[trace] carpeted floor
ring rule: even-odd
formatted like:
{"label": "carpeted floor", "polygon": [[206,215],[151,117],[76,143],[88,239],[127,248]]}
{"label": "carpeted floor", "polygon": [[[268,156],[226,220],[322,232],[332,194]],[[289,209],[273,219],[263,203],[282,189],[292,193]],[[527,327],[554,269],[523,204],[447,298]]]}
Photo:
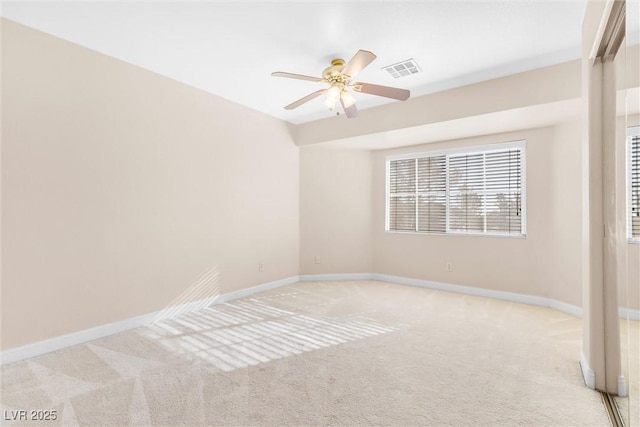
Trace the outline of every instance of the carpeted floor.
{"label": "carpeted floor", "polygon": [[608,426],[609,422],[598,393],[584,387],[578,363],[581,345],[581,320],[549,309],[373,281],[300,283],[161,322],[2,368],[2,410],[57,410],[57,420],[48,422],[22,422],[15,425],[253,425],[524,425]]}

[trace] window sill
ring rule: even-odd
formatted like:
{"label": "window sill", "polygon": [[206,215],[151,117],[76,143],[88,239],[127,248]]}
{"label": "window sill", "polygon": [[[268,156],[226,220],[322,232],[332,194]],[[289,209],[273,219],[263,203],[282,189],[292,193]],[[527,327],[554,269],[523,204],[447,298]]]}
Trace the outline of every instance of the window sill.
{"label": "window sill", "polygon": [[627,243],[632,244],[640,244],[640,239],[639,237],[635,237],[633,238],[629,238],[627,239]]}
{"label": "window sill", "polygon": [[[511,235],[495,233],[473,233],[451,232],[445,233],[429,232],[407,231],[385,230],[385,233],[392,234],[424,235],[445,236],[468,237],[495,238],[520,239],[526,239],[527,235],[525,234]],[[636,243],[640,243],[640,239],[634,242]]]}

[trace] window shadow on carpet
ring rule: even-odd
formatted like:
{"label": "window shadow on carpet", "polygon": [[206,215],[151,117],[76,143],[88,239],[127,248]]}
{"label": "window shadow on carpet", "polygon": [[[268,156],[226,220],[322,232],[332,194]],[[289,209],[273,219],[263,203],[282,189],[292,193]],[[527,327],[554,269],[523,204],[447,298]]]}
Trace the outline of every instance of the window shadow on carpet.
{"label": "window shadow on carpet", "polygon": [[175,318],[158,321],[139,329],[138,333],[148,339],[154,340],[173,353],[195,356],[226,372],[320,349],[391,332],[398,329],[394,326],[384,325],[361,316],[329,317],[318,315],[297,313],[271,306],[258,299],[245,299],[214,306],[194,312],[183,314]]}

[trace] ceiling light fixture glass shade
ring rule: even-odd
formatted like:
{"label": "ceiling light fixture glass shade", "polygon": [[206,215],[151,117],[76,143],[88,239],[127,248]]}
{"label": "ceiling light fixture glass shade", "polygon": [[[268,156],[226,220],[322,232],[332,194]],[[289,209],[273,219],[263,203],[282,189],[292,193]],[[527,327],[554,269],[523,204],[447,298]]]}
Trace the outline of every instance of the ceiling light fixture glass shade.
{"label": "ceiling light fixture glass shade", "polygon": [[336,86],[332,86],[327,92],[327,98],[336,101],[340,98],[341,91],[340,87]]}
{"label": "ceiling light fixture glass shade", "polygon": [[340,87],[336,86],[331,86],[327,91],[327,95],[324,104],[331,111],[335,109],[335,104],[339,101],[341,94],[342,91]]}
{"label": "ceiling light fixture glass shade", "polygon": [[345,90],[341,93],[341,97],[344,107],[347,108],[353,105],[356,101],[353,95],[349,92]]}
{"label": "ceiling light fixture glass shade", "polygon": [[333,99],[327,96],[327,97],[324,102],[324,105],[330,110],[334,110],[337,100],[335,99]]}

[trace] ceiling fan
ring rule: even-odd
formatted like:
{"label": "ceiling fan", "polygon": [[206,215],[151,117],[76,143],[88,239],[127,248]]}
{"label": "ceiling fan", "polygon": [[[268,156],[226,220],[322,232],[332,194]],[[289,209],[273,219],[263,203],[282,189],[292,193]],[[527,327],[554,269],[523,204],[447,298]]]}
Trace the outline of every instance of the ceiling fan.
{"label": "ceiling fan", "polygon": [[356,101],[349,88],[356,92],[370,94],[403,101],[407,100],[411,94],[409,90],[360,82],[352,82],[352,79],[375,59],[377,55],[365,50],[359,50],[346,65],[344,59],[335,59],[331,61],[331,65],[324,70],[321,77],[314,77],[305,75],[283,72],[272,72],[272,76],[306,80],[328,84],[329,87],[316,91],[284,107],[287,110],[292,110],[319,96],[326,94],[324,105],[333,111],[339,100],[348,118],[354,118],[358,116],[358,111],[354,101]]}

